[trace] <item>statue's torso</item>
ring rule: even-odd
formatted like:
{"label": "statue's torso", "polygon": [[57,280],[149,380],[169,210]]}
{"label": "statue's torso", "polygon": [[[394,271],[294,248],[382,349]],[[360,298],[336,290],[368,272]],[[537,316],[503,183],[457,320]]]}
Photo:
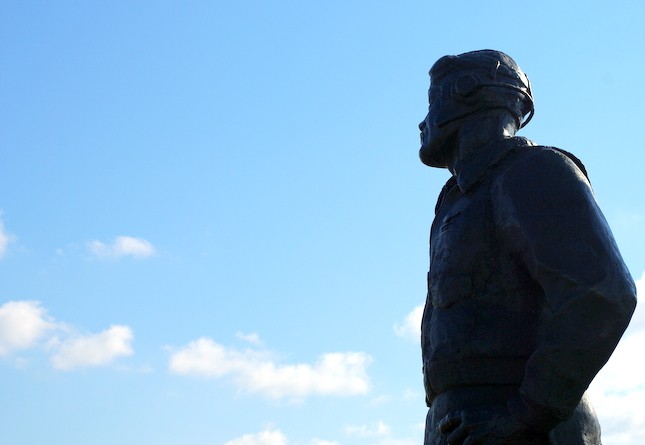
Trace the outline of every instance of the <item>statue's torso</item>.
{"label": "statue's torso", "polygon": [[456,175],[446,185],[440,196],[430,236],[430,269],[428,275],[428,295],[422,323],[422,352],[427,399],[431,406],[425,444],[444,443],[437,424],[452,409],[473,409],[482,404],[504,404],[514,399],[531,411],[513,408],[518,417],[549,435],[551,444],[600,444],[597,420],[583,394],[596,373],[606,362],[628,324],[635,305],[635,286],[618,250],[610,230],[595,200],[583,166],[575,156],[556,148],[534,146],[519,137],[490,143],[455,166]]}
{"label": "statue's torso", "polygon": [[526,360],[535,348],[542,308],[542,292],[505,247],[499,232],[497,209],[505,205],[496,192],[496,179],[507,168],[512,166],[512,152],[499,163],[488,171],[477,185],[464,193],[453,179],[448,182],[438,204],[430,238],[430,269],[428,275],[428,299],[422,327],[422,340],[424,367],[432,393],[438,393],[454,387],[493,384],[521,384]]}

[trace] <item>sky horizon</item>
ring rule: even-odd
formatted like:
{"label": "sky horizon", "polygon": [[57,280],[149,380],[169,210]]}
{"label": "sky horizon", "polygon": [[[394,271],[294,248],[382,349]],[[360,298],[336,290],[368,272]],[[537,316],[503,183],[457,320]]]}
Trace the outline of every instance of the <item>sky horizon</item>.
{"label": "sky horizon", "polygon": [[[641,294],[645,292],[645,249],[644,154],[637,134],[644,119],[641,54],[643,5],[635,2],[543,2],[509,10],[508,3],[402,1],[377,4],[363,0],[316,2],[240,0],[240,1],[5,2],[0,8],[0,123],[0,375],[5,392],[0,407],[2,445],[113,445],[421,445],[425,415],[418,333],[428,265],[428,236],[436,199],[450,173],[420,164],[418,124],[427,112],[428,70],[440,56],[493,47],[509,54],[530,77],[536,104],[535,118],[518,135],[574,153],[585,164],[597,199]],[[645,364],[639,350],[645,338],[645,310],[639,304],[630,327],[612,358],[588,390],[601,421],[604,445],[637,445],[645,441],[645,416],[640,414],[640,401],[645,394]]]}

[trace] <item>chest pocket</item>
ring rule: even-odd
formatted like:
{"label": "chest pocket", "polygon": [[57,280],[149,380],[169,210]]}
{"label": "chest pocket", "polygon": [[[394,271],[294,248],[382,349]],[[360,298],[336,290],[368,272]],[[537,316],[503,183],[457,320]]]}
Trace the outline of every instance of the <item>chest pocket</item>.
{"label": "chest pocket", "polygon": [[468,213],[457,206],[437,221],[432,233],[431,246],[431,264],[428,276],[428,288],[432,298],[433,307],[446,308],[460,301],[470,298],[473,292],[472,280],[469,266],[471,253],[468,244],[469,234],[472,230],[471,226],[473,221],[469,221]]}
{"label": "chest pocket", "polygon": [[495,292],[495,275],[500,273],[498,266],[499,248],[492,213],[489,184],[485,181],[475,189],[467,193],[462,193],[456,186],[446,196],[437,212],[431,232],[430,247],[430,271],[428,279],[428,287],[433,306],[440,308],[447,308],[459,302],[472,299],[489,300]]}

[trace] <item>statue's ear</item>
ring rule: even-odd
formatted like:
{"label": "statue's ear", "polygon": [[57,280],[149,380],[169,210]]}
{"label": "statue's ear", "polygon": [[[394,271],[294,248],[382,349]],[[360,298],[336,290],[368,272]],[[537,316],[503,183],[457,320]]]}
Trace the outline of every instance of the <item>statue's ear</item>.
{"label": "statue's ear", "polygon": [[458,98],[462,98],[466,97],[470,95],[476,90],[479,85],[479,80],[474,75],[470,74],[464,74],[456,79],[453,85],[452,89],[454,97]]}

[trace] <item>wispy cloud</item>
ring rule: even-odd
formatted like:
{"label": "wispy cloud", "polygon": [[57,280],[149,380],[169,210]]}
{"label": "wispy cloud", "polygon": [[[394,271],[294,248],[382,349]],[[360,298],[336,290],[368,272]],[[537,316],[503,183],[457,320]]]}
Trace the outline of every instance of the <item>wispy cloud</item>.
{"label": "wispy cloud", "polygon": [[380,406],[390,402],[393,398],[389,395],[383,394],[373,397],[369,402],[369,406],[374,407]]}
{"label": "wispy cloud", "polygon": [[[645,413],[642,409],[642,402],[645,398],[645,358],[642,352],[645,341],[645,307],[642,303],[637,308],[629,328],[608,363],[600,372],[590,387],[590,393],[592,401],[600,419],[603,430],[603,442],[617,444],[638,444],[645,443]],[[645,296],[645,272],[636,283],[638,295]]]}
{"label": "wispy cloud", "polygon": [[111,244],[107,244],[97,240],[94,240],[87,243],[87,248],[92,255],[100,259],[117,259],[129,256],[135,258],[147,258],[155,255],[156,251],[153,245],[146,239],[127,236],[117,236]]}
{"label": "wispy cloud", "polygon": [[171,355],[169,365],[170,371],[179,375],[221,378],[229,376],[240,389],[253,393],[258,393],[273,399],[291,398],[297,400],[311,395],[344,396],[365,394],[371,389],[366,369],[371,360],[368,354],[360,352],[340,352],[323,354],[315,364],[277,364],[270,351],[253,349],[239,350],[225,347],[207,338],[199,338]]}
{"label": "wispy cloud", "polygon": [[[350,437],[352,442],[368,443],[371,445],[418,445],[422,440],[422,431],[415,431],[415,438],[396,438],[391,436],[390,428],[382,422],[378,422],[373,426],[369,426],[347,427],[350,431],[345,434]],[[281,430],[271,426],[258,433],[253,433],[244,435],[224,443],[224,445],[290,445],[291,443],[288,438]],[[305,442],[297,442],[301,445],[341,445],[341,442],[334,440],[326,440],[317,438],[313,438]]]}
{"label": "wispy cloud", "polygon": [[37,301],[10,301],[0,306],[0,357],[6,357],[18,354],[22,350],[32,349],[40,346],[51,355],[50,360],[53,367],[60,370],[70,370],[80,367],[101,366],[113,363],[117,358],[134,354],[131,345],[133,338],[132,330],[128,326],[115,325],[104,331],[97,333],[79,334],[72,326],[55,320],[47,314],[47,310]]}
{"label": "wispy cloud", "polygon": [[268,429],[259,433],[253,434],[247,434],[227,442],[223,445],[287,445],[288,441],[285,435],[279,429]]}
{"label": "wispy cloud", "polygon": [[4,356],[16,351],[33,347],[47,332],[55,328],[56,325],[51,318],[47,316],[47,311],[41,306],[40,302],[34,301],[10,301],[0,306],[0,356]]}
{"label": "wispy cloud", "polygon": [[388,436],[390,433],[390,427],[383,422],[379,420],[374,426],[366,425],[352,425],[345,427],[345,432],[348,436],[363,437],[369,437]]}
{"label": "wispy cloud", "polygon": [[424,308],[424,304],[415,307],[405,318],[402,323],[396,323],[394,326],[394,331],[397,335],[415,342],[420,342],[421,322]]}
{"label": "wispy cloud", "polygon": [[[261,432],[253,434],[246,434],[240,437],[227,442],[223,445],[285,445],[289,444],[287,437],[278,429],[272,428],[268,428]],[[313,439],[308,443],[311,445],[340,445],[339,442],[317,439]]]}
{"label": "wispy cloud", "polygon": [[133,355],[131,344],[133,337],[132,331],[128,326],[115,325],[104,331],[94,334],[79,335],[64,340],[52,339],[50,344],[56,352],[51,357],[52,366],[56,369],[63,370],[70,370],[81,367],[99,366],[108,364],[120,357]]}
{"label": "wispy cloud", "polygon": [[248,333],[238,332],[235,334],[237,338],[256,346],[261,346],[263,343],[262,339],[261,339],[257,333]]}
{"label": "wispy cloud", "polygon": [[379,439],[377,442],[373,442],[369,445],[417,445],[423,441],[423,435],[419,438],[401,438],[387,437]]}
{"label": "wispy cloud", "polygon": [[382,421],[379,421],[371,425],[352,425],[345,427],[345,434],[352,439],[352,442],[361,442],[367,440],[370,445],[417,445],[422,442],[423,430],[419,430],[415,426],[413,435],[418,437],[400,438],[394,437],[390,427]]}
{"label": "wispy cloud", "polygon": [[645,216],[641,213],[635,212],[632,210],[628,211],[624,210],[620,210],[611,215],[611,222],[610,226],[613,228],[614,227],[624,230],[632,230],[641,231],[643,226],[643,222],[645,222]]}
{"label": "wispy cloud", "polygon": [[5,254],[9,244],[14,240],[14,236],[8,233],[5,228],[2,220],[0,220],[0,258],[3,258]]}

